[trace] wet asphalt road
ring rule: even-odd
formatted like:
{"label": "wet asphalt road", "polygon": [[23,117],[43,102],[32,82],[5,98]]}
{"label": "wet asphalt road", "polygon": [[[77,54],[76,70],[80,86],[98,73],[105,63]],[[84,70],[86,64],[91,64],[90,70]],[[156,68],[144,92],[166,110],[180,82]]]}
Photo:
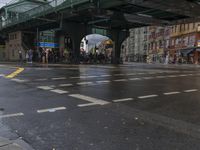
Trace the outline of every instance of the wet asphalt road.
{"label": "wet asphalt road", "polygon": [[40,150],[145,150],[200,150],[200,66],[180,66],[148,65],[134,64],[136,65],[106,66],[85,65],[75,66],[64,65],[52,66],[26,66],[24,71],[13,79],[7,79],[3,77],[16,69],[5,65],[0,65],[0,106],[1,110],[0,121],[20,136],[35,149]]}

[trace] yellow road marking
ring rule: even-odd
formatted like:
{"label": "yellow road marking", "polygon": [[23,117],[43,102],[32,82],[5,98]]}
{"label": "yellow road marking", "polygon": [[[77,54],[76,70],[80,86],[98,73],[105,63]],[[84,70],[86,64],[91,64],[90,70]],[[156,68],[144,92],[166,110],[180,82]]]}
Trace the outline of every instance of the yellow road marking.
{"label": "yellow road marking", "polygon": [[24,71],[24,68],[18,68],[17,70],[10,74],[5,77],[10,79],[11,78],[13,78],[19,74],[23,71]]}

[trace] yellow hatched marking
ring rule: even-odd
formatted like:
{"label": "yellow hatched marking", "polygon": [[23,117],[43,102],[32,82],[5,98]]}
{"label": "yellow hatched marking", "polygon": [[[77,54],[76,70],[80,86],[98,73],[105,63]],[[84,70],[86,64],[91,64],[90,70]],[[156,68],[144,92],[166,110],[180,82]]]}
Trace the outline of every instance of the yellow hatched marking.
{"label": "yellow hatched marking", "polygon": [[17,70],[10,74],[5,77],[9,79],[13,78],[19,74],[24,71],[24,68],[18,68]]}

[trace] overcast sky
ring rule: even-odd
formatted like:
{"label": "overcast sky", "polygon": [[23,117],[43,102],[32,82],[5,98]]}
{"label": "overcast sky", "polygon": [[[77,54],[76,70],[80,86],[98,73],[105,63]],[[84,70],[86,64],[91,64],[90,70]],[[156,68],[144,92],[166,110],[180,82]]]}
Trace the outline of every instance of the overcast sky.
{"label": "overcast sky", "polygon": [[5,4],[10,2],[11,1],[13,0],[0,0],[0,7],[4,6]]}
{"label": "overcast sky", "polygon": [[86,35],[86,39],[88,39],[89,50],[90,49],[93,47],[95,47],[95,44],[97,46],[103,41],[109,39],[108,37],[97,34],[91,34],[87,36]]}

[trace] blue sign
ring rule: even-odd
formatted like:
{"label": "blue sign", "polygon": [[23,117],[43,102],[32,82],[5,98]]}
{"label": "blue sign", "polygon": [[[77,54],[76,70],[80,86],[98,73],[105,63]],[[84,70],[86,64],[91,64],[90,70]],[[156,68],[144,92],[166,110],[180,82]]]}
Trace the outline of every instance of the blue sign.
{"label": "blue sign", "polygon": [[60,46],[58,45],[60,44],[56,43],[42,42],[40,42],[36,45],[40,47],[51,48],[58,48]]}

